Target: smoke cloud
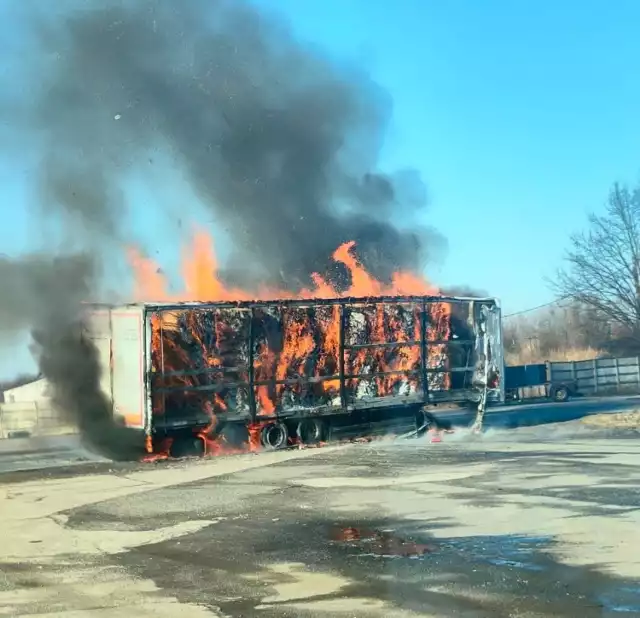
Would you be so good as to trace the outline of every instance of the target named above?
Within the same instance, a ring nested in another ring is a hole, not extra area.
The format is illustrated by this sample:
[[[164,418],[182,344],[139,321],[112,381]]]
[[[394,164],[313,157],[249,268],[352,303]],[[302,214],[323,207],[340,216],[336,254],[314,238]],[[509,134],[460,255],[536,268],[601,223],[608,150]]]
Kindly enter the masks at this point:
[[[396,269],[422,270],[429,253],[442,244],[438,235],[417,226],[416,218],[426,203],[426,189],[417,171],[409,170],[386,174],[376,172],[378,154],[384,138],[391,109],[389,96],[363,72],[328,61],[321,53],[297,42],[282,23],[237,0],[135,0],[95,4],[95,8],[70,8],[57,18],[37,21],[39,40],[53,58],[48,67],[32,119],[47,134],[48,146],[43,168],[44,197],[61,201],[88,226],[113,234],[124,210],[117,189],[124,175],[147,164],[150,154],[159,150],[168,151],[203,203],[229,235],[241,265],[232,268],[237,279],[256,271],[270,282],[295,287],[308,284],[310,272],[327,270],[333,250],[344,241],[356,240],[359,255],[376,276],[387,278]]]
[[[123,183],[133,176],[144,177],[158,152],[169,158],[232,242],[232,258],[225,274],[237,284],[260,280],[291,288],[307,285],[314,270],[332,275],[330,255],[340,243],[355,239],[359,256],[372,273],[383,280],[399,269],[421,271],[427,259],[444,244],[440,235],[419,225],[418,217],[426,204],[426,190],[418,172],[408,169],[385,174],[378,170],[378,159],[391,111],[391,99],[365,72],[330,60],[311,46],[299,43],[282,22],[239,0],[106,0],[96,3],[59,1],[54,9],[30,4],[23,13],[32,45],[24,64],[29,96],[13,109],[13,123],[39,145],[38,203],[32,225],[39,226],[44,214],[53,214],[86,249],[81,255],[36,257],[0,263],[0,278],[16,292],[0,298],[2,328],[29,328],[37,332],[42,371],[53,381],[60,406],[74,410],[81,428],[92,425],[83,414],[103,419],[105,402],[98,396],[98,370],[89,344],[75,336],[80,302],[94,294],[110,247],[128,237],[128,217],[137,207],[123,198]],[[332,272],[337,281],[345,273]]]

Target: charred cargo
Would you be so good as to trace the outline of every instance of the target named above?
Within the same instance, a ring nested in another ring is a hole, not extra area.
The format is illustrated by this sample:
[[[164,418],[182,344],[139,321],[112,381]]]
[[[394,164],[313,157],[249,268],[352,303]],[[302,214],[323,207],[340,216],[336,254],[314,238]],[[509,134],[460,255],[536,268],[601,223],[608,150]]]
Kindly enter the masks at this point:
[[[140,429],[149,440],[198,432],[225,433],[229,442],[246,440],[247,427],[262,425],[262,443],[273,448],[285,445],[294,436],[303,443],[323,439],[331,429],[366,424],[373,433],[384,431],[399,418],[413,418],[426,404],[504,401],[500,308],[496,300],[432,296],[391,297],[235,302],[152,304],[92,307],[90,333],[100,352],[104,369],[101,386],[113,403],[114,413],[129,427]]]

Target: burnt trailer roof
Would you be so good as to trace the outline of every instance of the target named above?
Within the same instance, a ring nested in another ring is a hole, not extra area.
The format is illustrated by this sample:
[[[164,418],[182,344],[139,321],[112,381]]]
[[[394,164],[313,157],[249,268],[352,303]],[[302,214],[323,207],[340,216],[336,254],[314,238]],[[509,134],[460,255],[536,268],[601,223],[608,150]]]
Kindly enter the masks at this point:
[[[498,299],[491,297],[474,297],[427,295],[381,295],[383,296],[319,298],[247,300],[229,301],[192,301],[170,302],[149,301],[117,304],[99,303],[89,303],[93,307],[107,308],[116,307],[140,307],[147,310],[176,310],[190,308],[248,308],[270,306],[291,306],[328,305],[386,303],[442,303],[461,304],[474,302],[499,306]]]

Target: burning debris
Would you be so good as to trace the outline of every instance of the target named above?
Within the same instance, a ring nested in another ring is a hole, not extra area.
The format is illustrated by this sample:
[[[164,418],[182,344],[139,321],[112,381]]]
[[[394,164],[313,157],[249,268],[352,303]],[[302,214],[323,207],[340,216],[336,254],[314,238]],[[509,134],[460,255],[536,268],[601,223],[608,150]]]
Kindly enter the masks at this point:
[[[213,414],[244,414],[250,410],[253,396],[257,416],[272,416],[277,410],[287,412],[306,408],[339,404],[343,385],[348,402],[388,396],[409,396],[420,392],[422,304],[365,302],[345,305],[308,299],[304,304],[265,303],[251,308],[172,308],[155,312],[151,320],[152,329],[154,410],[163,415],[167,408],[183,411],[196,392],[207,401],[213,392]],[[446,366],[445,342],[448,338],[448,312],[444,303],[430,305],[428,309],[433,318],[426,329],[427,341],[432,342],[424,370],[444,370]],[[431,373],[427,377],[429,391],[446,389],[449,380],[447,373]],[[252,395],[241,384],[248,384],[250,374],[256,391]],[[204,403],[196,398],[195,409],[201,410]]]

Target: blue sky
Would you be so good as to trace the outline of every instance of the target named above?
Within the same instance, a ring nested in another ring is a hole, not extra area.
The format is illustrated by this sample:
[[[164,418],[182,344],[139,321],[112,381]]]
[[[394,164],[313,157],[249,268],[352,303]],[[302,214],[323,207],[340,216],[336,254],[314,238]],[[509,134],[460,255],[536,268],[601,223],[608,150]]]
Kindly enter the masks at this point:
[[[398,0],[263,0],[259,3],[285,12],[300,35],[329,49],[334,55],[362,62],[394,98],[393,122],[382,161],[389,165],[412,165],[421,170],[430,190],[431,205],[425,219],[447,237],[449,245],[443,264],[429,270],[438,284],[471,284],[501,298],[506,313],[541,304],[554,298],[544,281],[559,267],[570,233],[584,227],[587,213],[601,209],[613,181],[636,182],[640,168],[640,17],[640,1],[541,0]]]
[[[636,32],[640,19],[640,1],[462,0],[254,0],[259,4],[287,15],[298,35],[328,50],[331,55],[364,64],[394,98],[393,119],[381,161],[385,167],[417,166],[428,184],[431,205],[424,219],[448,239],[448,250],[441,263],[429,266],[428,273],[439,284],[468,284],[501,298],[506,314],[552,300],[552,294],[543,280],[559,267],[570,233],[584,227],[587,213],[602,208],[610,185],[616,180],[633,182],[640,177],[640,38]],[[0,229],[0,251],[15,253],[31,242],[23,216],[31,183],[28,161],[0,166],[3,225]],[[0,72],[6,79],[12,67],[9,55],[2,54]],[[0,0],[0,14],[10,10],[9,0]]]

